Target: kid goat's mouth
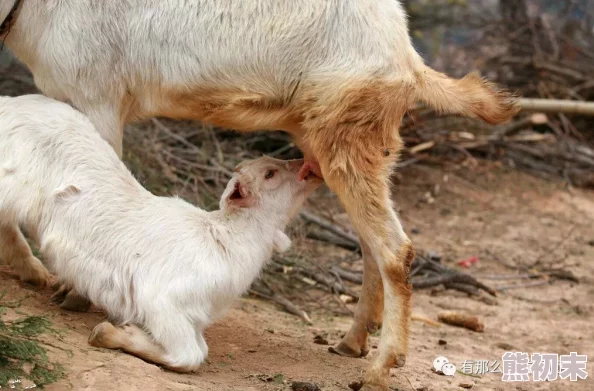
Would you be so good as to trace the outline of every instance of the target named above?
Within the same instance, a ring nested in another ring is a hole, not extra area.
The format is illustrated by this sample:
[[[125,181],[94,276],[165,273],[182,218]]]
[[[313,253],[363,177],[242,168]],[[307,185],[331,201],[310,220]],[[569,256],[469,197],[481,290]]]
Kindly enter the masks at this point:
[[[318,163],[313,163],[309,161],[305,161],[302,166],[298,174],[299,181],[303,181],[303,180],[307,181],[316,180],[323,181],[323,177],[321,175],[320,169]]]

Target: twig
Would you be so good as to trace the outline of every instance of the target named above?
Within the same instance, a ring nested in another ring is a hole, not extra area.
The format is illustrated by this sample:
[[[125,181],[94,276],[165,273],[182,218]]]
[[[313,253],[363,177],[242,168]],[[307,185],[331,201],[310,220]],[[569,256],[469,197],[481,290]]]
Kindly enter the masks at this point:
[[[541,125],[547,123],[548,119],[546,115],[541,113],[536,113],[520,119],[509,124],[501,126],[493,132],[493,136],[490,138],[501,138],[505,136],[510,136],[515,134],[519,131],[533,125]]]
[[[515,284],[511,285],[500,286],[495,289],[498,289],[496,290],[501,292],[512,289],[517,289],[522,288],[533,287],[547,284],[549,281],[548,277],[547,279],[542,280],[524,283]]]
[[[278,149],[277,150],[267,154],[270,157],[274,157],[280,155],[289,150],[296,147],[294,143],[289,143],[284,146]]]
[[[484,332],[484,326],[482,322],[475,316],[470,315],[463,313],[452,311],[445,311],[438,314],[438,320],[446,324],[454,326],[461,327],[477,332]]]
[[[267,294],[263,292],[252,286],[250,289],[250,293],[274,302],[280,305],[287,312],[291,314],[299,317],[305,322],[309,325],[312,325],[313,323],[311,319],[306,312],[302,310],[290,301],[276,292],[272,292],[272,294]]]
[[[358,246],[358,238],[354,235],[347,232],[341,228],[329,222],[324,219],[309,212],[305,211],[301,211],[300,214],[301,217],[308,222],[316,224],[325,229],[332,232],[340,237],[353,243]]]
[[[345,270],[337,266],[335,266],[331,268],[331,270],[338,274],[342,279],[359,284],[362,284],[363,280],[363,274]]]
[[[573,233],[577,226],[576,224],[573,224],[563,237],[556,243],[551,247],[549,249],[545,249],[537,258],[538,259],[534,260],[531,266],[534,266],[540,263],[540,259],[548,255],[553,254],[562,246]]]
[[[305,236],[312,239],[329,243],[348,250],[355,251],[359,249],[358,245],[348,240],[341,238],[335,236],[330,233],[323,231],[309,231]]]
[[[455,272],[453,274],[445,275],[423,279],[420,278],[412,280],[413,289],[420,289],[427,288],[443,284],[450,283],[457,283],[470,285],[483,290],[493,296],[496,296],[496,291],[489,287],[481,283],[469,275]]]
[[[554,113],[577,114],[581,115],[594,116],[594,102],[550,99],[536,99],[522,98],[517,101],[523,111],[533,111]]]
[[[481,294],[480,293],[479,289],[471,285],[469,285],[458,283],[453,282],[449,282],[444,284],[445,289],[451,289],[466,293],[472,296],[478,296]]]
[[[187,147],[191,150],[203,156],[204,152],[199,148],[185,139],[185,138],[173,132],[160,121],[155,118],[151,118],[151,122],[159,129],[165,133],[170,137],[178,141]]]
[[[526,273],[524,274],[520,274],[500,275],[474,275],[474,277],[479,278],[486,280],[508,280],[525,279],[529,279],[533,278],[542,277],[542,274]]]
[[[404,375],[404,376],[408,382],[412,390],[412,391],[416,391],[416,389],[413,385],[409,378],[407,377],[409,376]]]
[[[422,322],[429,325],[436,327],[441,327],[441,323],[438,322],[432,319],[419,315],[412,314],[411,316],[411,320],[413,321],[417,321]]]
[[[299,272],[309,278],[328,287],[333,293],[344,294],[357,298],[359,296],[349,290],[342,284],[329,277],[326,277],[325,275],[316,272],[307,268],[300,268]]]
[[[420,152],[430,149],[435,146],[435,141],[427,141],[409,148],[409,153],[414,155]]]

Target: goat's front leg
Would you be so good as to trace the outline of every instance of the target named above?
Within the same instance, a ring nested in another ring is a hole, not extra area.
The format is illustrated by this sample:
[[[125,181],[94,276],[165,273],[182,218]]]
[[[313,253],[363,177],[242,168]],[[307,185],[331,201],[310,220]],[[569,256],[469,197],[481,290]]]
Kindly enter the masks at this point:
[[[16,224],[4,223],[0,223],[0,260],[12,266],[22,281],[28,282],[40,287],[44,287],[49,284],[50,274],[38,258],[34,256],[25,238]]]
[[[118,108],[108,105],[90,105],[85,102],[79,105],[73,102],[73,105],[88,117],[95,127],[101,137],[109,143],[119,157],[121,158],[123,154],[123,134],[124,128],[123,115]]]
[[[178,372],[189,372],[198,368],[208,355],[208,349],[201,330],[197,330],[194,325],[181,313],[174,314],[165,312],[165,307],[159,311],[145,314],[146,320],[144,330],[134,325],[116,326],[106,321],[96,326],[90,336],[88,342],[93,346],[111,349],[119,349],[136,356],[146,361],[158,364]]]
[[[110,349],[120,349],[149,362],[166,366],[167,363],[165,359],[166,355],[165,349],[154,341],[150,335],[140,328],[134,325],[116,326],[106,320],[96,326],[89,337],[88,342],[92,346]],[[178,371],[185,372],[189,370],[185,368],[174,368]]]
[[[350,357],[363,357],[367,355],[369,351],[368,344],[368,335],[374,333],[381,328],[384,304],[384,294],[381,275],[376,261],[373,257],[370,248],[364,240],[361,240],[361,244],[364,266],[363,282],[361,294],[355,311],[353,324],[348,332],[336,347],[329,347],[330,352]]]

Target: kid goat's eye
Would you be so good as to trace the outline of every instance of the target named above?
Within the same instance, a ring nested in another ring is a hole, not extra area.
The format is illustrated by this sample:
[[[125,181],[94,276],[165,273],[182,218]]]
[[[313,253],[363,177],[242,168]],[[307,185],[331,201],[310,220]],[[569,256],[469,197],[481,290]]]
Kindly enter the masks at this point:
[[[266,171],[265,175],[265,179],[270,179],[275,175],[276,171],[277,170],[270,170]]]

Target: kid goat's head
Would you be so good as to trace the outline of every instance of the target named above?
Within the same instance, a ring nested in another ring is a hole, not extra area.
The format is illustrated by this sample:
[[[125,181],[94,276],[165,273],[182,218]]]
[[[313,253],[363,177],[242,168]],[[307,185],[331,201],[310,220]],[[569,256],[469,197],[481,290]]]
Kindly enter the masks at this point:
[[[312,172],[300,181],[298,174],[303,164],[303,159],[286,161],[265,156],[257,159],[242,162],[235,168],[235,172],[223,193],[220,204],[220,209],[232,214],[245,209],[256,209],[272,216],[283,216],[282,220],[288,222],[298,211],[305,200],[323,181]]]

